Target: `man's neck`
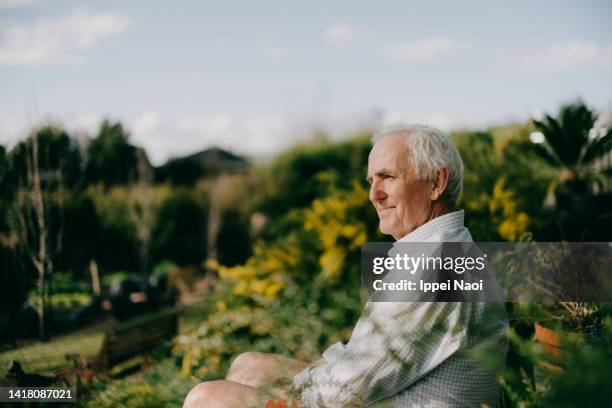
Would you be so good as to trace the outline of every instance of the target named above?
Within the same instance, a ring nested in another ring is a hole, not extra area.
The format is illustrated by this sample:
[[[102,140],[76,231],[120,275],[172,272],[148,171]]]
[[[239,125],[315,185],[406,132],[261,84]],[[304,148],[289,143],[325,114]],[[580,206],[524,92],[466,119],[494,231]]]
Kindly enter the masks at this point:
[[[429,215],[425,222],[425,223],[430,221],[436,218],[449,213],[453,211],[454,210],[441,201],[435,201],[433,203],[429,213]]]
[[[464,215],[463,210],[453,209],[449,210],[435,217],[424,223],[419,227],[404,236],[399,238],[395,237],[398,242],[436,242],[441,240],[441,237],[454,233],[460,230],[465,229],[464,224]],[[450,241],[464,241],[463,237],[459,239],[455,238],[450,239]],[[471,240],[471,236],[469,236],[469,232],[467,232],[470,242]]]

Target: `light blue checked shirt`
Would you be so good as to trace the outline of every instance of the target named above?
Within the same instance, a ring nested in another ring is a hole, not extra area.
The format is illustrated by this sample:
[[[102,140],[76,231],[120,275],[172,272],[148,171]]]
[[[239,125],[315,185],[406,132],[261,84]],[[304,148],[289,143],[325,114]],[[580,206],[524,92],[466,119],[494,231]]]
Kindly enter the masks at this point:
[[[363,406],[394,407],[479,407],[483,404],[493,407],[499,403],[499,389],[494,372],[483,366],[481,359],[474,357],[474,353],[485,355],[488,363],[495,363],[496,368],[502,368],[508,348],[506,333],[508,323],[502,297],[498,302],[419,302],[387,303],[367,302],[347,344],[335,343],[323,353],[325,363],[307,368],[293,378],[293,389],[299,393],[303,407],[359,407]],[[473,242],[471,235],[464,225],[464,212],[461,210],[432,219],[397,242]]]

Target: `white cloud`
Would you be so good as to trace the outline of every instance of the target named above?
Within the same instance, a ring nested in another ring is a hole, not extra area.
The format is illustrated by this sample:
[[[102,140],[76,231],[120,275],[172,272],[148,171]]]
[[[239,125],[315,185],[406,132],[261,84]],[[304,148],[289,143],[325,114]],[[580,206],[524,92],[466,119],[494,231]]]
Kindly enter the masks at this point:
[[[173,125],[166,120],[161,114],[154,110],[147,110],[137,117],[127,123],[126,127],[131,133],[131,142],[137,145],[144,147],[152,163],[156,165],[162,164],[166,160],[168,156],[175,152],[178,147],[179,150],[185,144]]]
[[[465,45],[461,44],[450,38],[424,38],[406,42],[394,43],[386,45],[383,50],[384,56],[390,59],[398,60],[417,61],[429,60],[454,53],[465,49]]]
[[[221,113],[205,116],[193,116],[172,118],[164,116],[153,110],[148,110],[129,122],[127,128],[133,133],[132,142],[145,148],[151,161],[156,165],[163,164],[168,158],[186,155],[214,146],[231,150],[243,154],[269,154],[287,147],[293,142],[291,130],[286,121],[276,116],[262,115],[239,116],[226,113]]]
[[[325,38],[330,42],[338,44],[342,44],[347,43],[352,40],[355,34],[355,29],[350,25],[346,23],[339,22],[334,24],[327,29],[325,33]]]
[[[35,6],[39,3],[33,0],[0,0],[0,9],[10,9],[23,8]]]
[[[524,67],[529,70],[538,71],[554,71],[579,67],[594,67],[608,69],[612,68],[612,44],[602,45],[587,41],[582,41],[572,40],[562,44],[556,44],[550,45],[547,49],[540,53],[523,53],[522,58]]]
[[[117,13],[106,13],[94,14],[82,9],[78,8],[65,18],[55,20],[49,19],[42,20],[29,24],[22,24],[10,23],[0,28],[0,64],[7,65],[37,65],[59,63],[79,63],[83,61],[82,50],[91,48],[101,38],[122,33],[128,28],[131,23],[130,19]]]
[[[283,147],[287,147],[292,140],[289,127],[286,121],[278,117],[270,115],[251,115],[245,116],[222,114],[200,117],[179,118],[175,121],[176,133],[182,134],[182,140],[185,140],[185,148],[181,153],[191,153],[212,146],[217,146],[241,153],[262,154],[274,152]],[[180,152],[173,152],[169,155],[173,155]]]
[[[145,134],[157,132],[160,129],[162,120],[160,114],[153,110],[148,110],[141,115],[131,123],[131,130],[138,134]]]

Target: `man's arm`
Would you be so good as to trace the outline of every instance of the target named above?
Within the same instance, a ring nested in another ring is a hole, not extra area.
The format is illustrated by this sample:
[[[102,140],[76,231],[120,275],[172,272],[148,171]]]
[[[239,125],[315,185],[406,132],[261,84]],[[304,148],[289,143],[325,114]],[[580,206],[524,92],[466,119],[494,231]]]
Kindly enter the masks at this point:
[[[434,369],[461,348],[467,340],[467,327],[471,307],[471,303],[368,303],[350,339],[342,352],[335,352],[336,356],[323,364],[309,367],[294,377],[294,391],[298,393],[301,404],[305,407],[331,407],[362,406],[391,396],[404,389]]]

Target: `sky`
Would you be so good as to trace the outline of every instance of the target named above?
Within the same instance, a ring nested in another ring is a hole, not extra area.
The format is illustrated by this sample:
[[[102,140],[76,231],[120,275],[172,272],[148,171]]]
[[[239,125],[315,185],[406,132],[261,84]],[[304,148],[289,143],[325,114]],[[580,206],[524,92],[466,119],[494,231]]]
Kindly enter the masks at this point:
[[[466,127],[477,128],[523,120],[543,112],[555,114],[561,104],[580,98],[599,112],[612,112],[612,2],[606,1],[351,1],[136,1],[0,0],[0,143],[10,147],[25,137],[31,127],[49,120],[59,122],[73,134],[94,136],[102,118],[121,121],[131,133],[131,142],[145,147],[154,164],[215,145],[249,156],[270,155],[312,136],[319,128],[337,139],[362,129],[397,123],[425,123],[447,130]]]

